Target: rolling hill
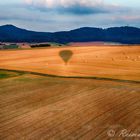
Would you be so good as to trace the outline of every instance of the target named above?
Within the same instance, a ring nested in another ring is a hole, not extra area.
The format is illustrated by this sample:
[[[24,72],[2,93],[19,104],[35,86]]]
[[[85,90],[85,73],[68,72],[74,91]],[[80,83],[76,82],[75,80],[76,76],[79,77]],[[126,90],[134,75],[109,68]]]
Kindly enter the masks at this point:
[[[140,44],[140,30],[139,28],[124,26],[126,27],[115,27],[104,29],[101,28],[85,27],[69,31],[56,32],[52,33],[48,32],[39,32],[31,31],[19,28],[15,26],[11,25],[2,25],[4,26],[0,26],[0,41],[3,42],[56,42],[60,43],[79,42],[100,41],[116,42],[130,44]]]

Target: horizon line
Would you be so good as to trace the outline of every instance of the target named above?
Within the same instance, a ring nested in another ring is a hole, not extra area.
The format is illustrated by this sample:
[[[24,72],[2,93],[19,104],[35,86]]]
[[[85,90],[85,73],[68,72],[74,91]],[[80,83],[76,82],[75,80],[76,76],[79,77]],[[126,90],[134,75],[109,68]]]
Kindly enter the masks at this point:
[[[86,28],[95,28],[104,30],[112,28],[116,28],[127,27],[140,29],[140,27],[125,25],[127,26],[121,25],[123,26],[112,26],[104,28],[102,27],[88,26],[83,26],[71,29],[67,30],[55,31],[41,31],[31,30],[26,28],[20,27],[16,25],[10,24],[4,24],[0,25],[0,27],[5,26],[11,26],[21,29],[28,31],[39,32],[40,32],[44,33],[42,32],[47,33],[52,33],[63,32],[67,32],[79,29]]]

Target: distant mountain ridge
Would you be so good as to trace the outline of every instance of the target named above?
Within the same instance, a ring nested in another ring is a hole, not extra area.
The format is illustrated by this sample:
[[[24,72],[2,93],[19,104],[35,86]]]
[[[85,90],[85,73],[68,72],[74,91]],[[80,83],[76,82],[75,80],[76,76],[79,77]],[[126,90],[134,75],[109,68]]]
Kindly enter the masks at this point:
[[[48,32],[41,32],[31,31],[24,29],[22,29],[12,25],[2,25],[4,26],[0,26],[0,42],[55,42],[60,43],[79,42],[100,41],[114,42],[130,44],[140,44],[140,28],[126,26],[122,27],[115,27],[104,29],[101,28],[85,27],[69,31],[55,32],[54,33]]]

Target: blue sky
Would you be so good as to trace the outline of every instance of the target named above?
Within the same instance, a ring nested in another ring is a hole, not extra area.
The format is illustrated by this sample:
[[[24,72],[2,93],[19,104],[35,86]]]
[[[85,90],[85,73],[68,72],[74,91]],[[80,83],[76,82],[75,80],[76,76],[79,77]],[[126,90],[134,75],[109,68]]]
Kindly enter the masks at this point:
[[[53,31],[69,30],[77,28],[86,26],[95,27],[101,27],[103,28],[115,26],[127,26],[125,25],[140,27],[140,0],[10,0],[3,0],[5,1],[0,1],[0,25],[8,24],[12,24],[22,28],[25,28],[30,30],[43,31],[50,31],[55,32]]]

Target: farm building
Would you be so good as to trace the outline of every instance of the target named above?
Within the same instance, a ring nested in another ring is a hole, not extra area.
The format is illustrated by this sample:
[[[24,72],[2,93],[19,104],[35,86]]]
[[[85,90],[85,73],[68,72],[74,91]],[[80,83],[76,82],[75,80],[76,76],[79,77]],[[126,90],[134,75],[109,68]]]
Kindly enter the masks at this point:
[[[23,44],[18,44],[19,48],[26,49],[27,48],[31,48],[31,46],[30,45],[26,43],[21,43]]]

